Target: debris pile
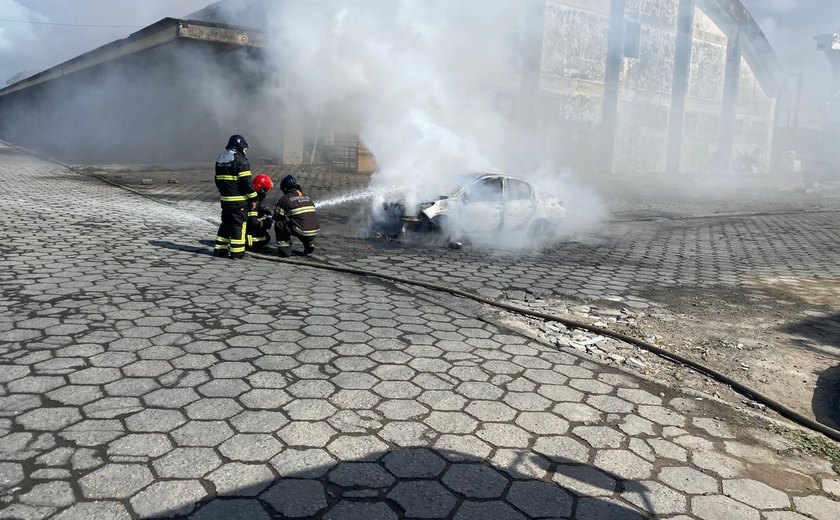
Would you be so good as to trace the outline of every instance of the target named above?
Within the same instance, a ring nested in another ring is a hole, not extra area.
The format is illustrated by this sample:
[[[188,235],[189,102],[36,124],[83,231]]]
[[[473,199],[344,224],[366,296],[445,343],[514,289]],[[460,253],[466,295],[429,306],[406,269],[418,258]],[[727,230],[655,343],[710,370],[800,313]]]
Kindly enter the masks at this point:
[[[657,369],[648,359],[650,355],[638,347],[582,329],[569,328],[562,323],[531,318],[527,318],[528,325],[541,339],[562,349],[570,349],[596,356],[605,361],[630,367],[644,373],[658,373]],[[558,314],[567,316],[571,319],[603,328],[616,328],[620,326],[629,332],[635,332],[634,336],[639,336],[642,329],[639,322],[644,317],[645,313],[624,308],[617,310],[597,307],[590,305],[581,305],[570,307],[564,305]],[[542,309],[549,305],[544,300],[535,299],[527,302],[528,306]],[[644,339],[655,344],[662,344],[664,339],[656,335]]]

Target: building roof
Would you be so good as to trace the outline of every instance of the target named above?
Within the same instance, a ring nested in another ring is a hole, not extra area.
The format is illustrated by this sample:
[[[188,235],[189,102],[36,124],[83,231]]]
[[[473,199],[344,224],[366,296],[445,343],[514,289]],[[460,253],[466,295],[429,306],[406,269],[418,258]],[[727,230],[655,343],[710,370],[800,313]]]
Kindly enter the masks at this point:
[[[261,33],[247,28],[211,22],[165,18],[122,39],[112,42],[8,86],[0,90],[0,96],[2,96],[76,72],[180,39],[187,39],[204,41],[222,45],[260,47],[264,45]]]

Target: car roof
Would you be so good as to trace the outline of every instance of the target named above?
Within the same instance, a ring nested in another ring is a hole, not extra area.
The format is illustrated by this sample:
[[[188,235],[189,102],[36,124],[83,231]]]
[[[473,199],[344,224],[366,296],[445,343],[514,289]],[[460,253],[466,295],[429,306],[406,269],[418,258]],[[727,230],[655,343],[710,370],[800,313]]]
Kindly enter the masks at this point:
[[[474,175],[476,179],[484,177],[503,177],[503,178],[515,180],[531,184],[530,181],[523,178],[511,175],[503,174],[499,173],[479,172],[474,172],[469,175]]]

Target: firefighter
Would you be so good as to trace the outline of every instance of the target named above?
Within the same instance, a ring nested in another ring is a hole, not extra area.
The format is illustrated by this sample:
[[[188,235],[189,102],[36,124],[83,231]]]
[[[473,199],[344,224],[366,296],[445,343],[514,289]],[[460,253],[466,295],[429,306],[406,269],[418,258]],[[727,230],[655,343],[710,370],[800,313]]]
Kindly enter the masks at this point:
[[[274,211],[275,231],[279,254],[283,257],[291,257],[291,237],[297,237],[304,246],[303,255],[310,255],[314,250],[314,241],[319,232],[319,221],[316,211],[315,205],[309,197],[303,193],[295,177],[288,175],[281,180],[280,188],[283,193]]]
[[[225,151],[217,158],[215,166],[215,182],[220,195],[221,209],[221,224],[218,231],[214,251],[214,256],[238,259],[245,257],[247,219],[248,213],[256,208],[258,195],[253,188],[249,161],[246,157],[248,144],[244,137],[238,134],[230,137]]]
[[[254,176],[253,187],[258,196],[256,208],[249,211],[247,224],[246,249],[250,250],[263,248],[269,244],[271,239],[269,232],[272,226],[272,217],[271,210],[267,208],[263,208],[262,204],[266,197],[273,187],[273,182],[269,176],[262,174]]]

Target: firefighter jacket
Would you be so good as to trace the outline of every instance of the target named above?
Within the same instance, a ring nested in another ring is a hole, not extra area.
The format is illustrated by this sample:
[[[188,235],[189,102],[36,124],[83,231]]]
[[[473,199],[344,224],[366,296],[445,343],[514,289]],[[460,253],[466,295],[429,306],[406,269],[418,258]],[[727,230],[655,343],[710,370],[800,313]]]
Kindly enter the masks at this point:
[[[253,189],[249,162],[244,155],[233,150],[225,150],[217,159],[215,166],[215,182],[218,189],[222,208],[230,210],[243,207],[256,200],[257,194]]]
[[[270,217],[270,210],[262,208],[262,204],[264,200],[264,196],[258,196],[257,205],[255,209],[249,209],[247,223],[248,234],[253,235],[263,235],[268,233],[272,226],[272,221]]]
[[[312,201],[309,196],[304,195],[301,191],[296,189],[288,192],[281,197],[275,209],[274,219],[278,221],[286,221],[288,226],[289,231],[301,237],[314,237],[318,234],[320,227],[315,205]]]

